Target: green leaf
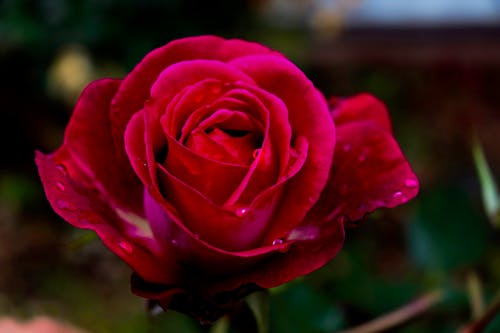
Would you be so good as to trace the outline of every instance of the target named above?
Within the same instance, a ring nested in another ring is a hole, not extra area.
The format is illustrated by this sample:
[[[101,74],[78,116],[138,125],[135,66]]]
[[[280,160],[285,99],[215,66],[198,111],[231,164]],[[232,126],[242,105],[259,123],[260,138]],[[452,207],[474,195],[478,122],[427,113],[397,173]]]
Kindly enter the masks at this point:
[[[474,139],[472,146],[472,152],[480,183],[484,208],[486,213],[494,227],[500,228],[500,199],[497,185],[494,180],[492,173],[487,161],[481,145],[478,139]]]
[[[487,244],[487,225],[482,220],[471,205],[471,201],[466,194],[455,188],[436,190],[426,196],[421,196],[420,206],[407,229],[408,244],[411,256],[418,266],[431,272],[445,271],[472,264],[481,259]]]
[[[249,295],[246,299],[248,305],[253,314],[257,324],[258,332],[261,333],[267,333],[269,330],[269,291],[262,291],[260,292],[255,292]]]
[[[229,333],[230,323],[229,317],[225,316],[224,316],[218,320],[214,323],[210,329],[210,333]]]
[[[270,316],[271,332],[276,333],[280,332],[287,333],[314,333],[333,332],[342,327],[344,321],[343,314],[333,303],[333,301],[320,292],[305,283],[291,283],[286,290],[272,295],[270,305]]]

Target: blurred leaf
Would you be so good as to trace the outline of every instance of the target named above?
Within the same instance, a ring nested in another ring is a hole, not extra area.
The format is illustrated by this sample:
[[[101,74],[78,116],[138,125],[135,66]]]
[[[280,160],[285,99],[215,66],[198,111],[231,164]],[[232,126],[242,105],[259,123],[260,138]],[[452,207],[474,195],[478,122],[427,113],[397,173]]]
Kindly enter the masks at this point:
[[[270,332],[296,333],[309,333],[332,332],[340,328],[343,323],[343,313],[336,307],[332,303],[327,297],[304,283],[294,283],[281,293],[274,294],[271,298]]]
[[[210,333],[225,333],[229,332],[230,323],[229,318],[230,317],[224,316],[218,320],[214,323],[210,329]]]
[[[347,245],[335,260],[335,268],[341,273],[331,283],[331,291],[330,295],[340,302],[354,306],[360,310],[368,312],[370,316],[376,316],[393,309],[411,300],[419,292],[420,284],[411,280],[406,276],[396,276],[392,275],[384,278],[373,271],[374,254],[375,250],[371,249],[363,238],[363,242],[356,243],[352,242]]]
[[[38,184],[35,183],[30,179],[25,176],[21,175],[11,174],[4,174],[0,179],[0,201],[10,205],[13,208],[19,209],[23,207],[23,206],[27,206],[37,198],[38,192]]]
[[[435,271],[448,270],[472,264],[481,258],[487,245],[487,231],[486,226],[473,208],[467,195],[456,189],[449,189],[445,190],[437,190],[426,196],[422,196],[420,200],[420,206],[412,221],[407,228],[408,245],[413,260],[422,268],[431,272]]]
[[[185,333],[194,333],[202,331],[200,325],[193,319],[183,314],[176,312],[172,311],[168,311],[150,319],[149,331],[146,329],[134,331],[135,332],[162,333],[166,332]]]
[[[500,201],[498,189],[480,143],[478,139],[474,139],[472,147],[472,152],[475,164],[477,170],[482,193],[483,205],[486,213],[493,225],[498,228],[500,227]]]
[[[66,250],[69,251],[73,252],[78,250],[90,243],[99,239],[97,235],[94,231],[77,229],[74,233],[74,237],[71,238],[66,244]]]
[[[262,291],[258,292],[255,292],[249,295],[246,299],[247,303],[253,314],[255,318],[257,325],[258,329],[258,333],[267,333],[269,330],[269,293],[266,291]]]
[[[492,321],[486,328],[484,333],[495,333],[500,332],[500,315],[497,315]]]

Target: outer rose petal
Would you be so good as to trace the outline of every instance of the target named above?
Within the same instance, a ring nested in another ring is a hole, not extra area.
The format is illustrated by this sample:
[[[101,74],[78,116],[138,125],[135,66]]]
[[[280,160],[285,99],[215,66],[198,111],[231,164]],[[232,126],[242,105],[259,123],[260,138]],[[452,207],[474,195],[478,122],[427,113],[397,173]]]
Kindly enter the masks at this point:
[[[177,274],[175,270],[169,271],[163,268],[168,262],[150,252],[156,248],[149,227],[143,223],[142,194],[140,182],[128,171],[129,165],[121,166],[117,162],[113,144],[109,130],[109,103],[120,83],[116,80],[100,80],[89,85],[82,94],[76,107],[66,132],[63,146],[53,154],[45,155],[37,152],[36,161],[45,192],[54,210],[67,221],[77,227],[94,230],[108,247],[130,265],[133,269],[141,272],[143,277],[155,281],[169,281]],[[98,145],[102,150],[95,149]]]
[[[80,96],[65,132],[63,145],[70,153],[72,160],[79,164],[80,168],[94,179],[92,181],[100,186],[99,190],[117,205],[132,211],[137,214],[142,214],[141,196],[140,192],[142,186],[128,163],[122,163],[114,144],[113,139],[109,130],[111,126],[109,111],[110,102],[120,85],[120,80],[103,79],[90,83]],[[72,170],[67,170],[71,174]]]
[[[141,276],[150,281],[178,281],[176,269],[169,270],[165,267],[172,267],[165,258],[160,257],[136,242],[128,238],[120,228],[121,220],[116,211],[112,209],[95,188],[83,186],[80,177],[84,177],[82,171],[76,168],[71,170],[71,175],[67,176],[59,170],[62,162],[68,164],[70,158],[66,149],[62,148],[53,154],[47,155],[37,152],[36,161],[46,195],[54,211],[68,222],[79,228],[90,229],[95,231],[106,246],[127,263],[135,271],[140,272]],[[73,180],[74,174],[78,180]]]
[[[337,126],[337,144],[330,177],[320,199],[306,219],[313,223],[325,216],[330,220],[340,217],[344,217],[352,221],[358,220],[368,213],[382,207],[394,207],[404,203],[416,196],[419,186],[417,179],[390,131],[390,125],[385,108],[381,102],[368,95],[360,95],[341,101],[332,111],[332,115],[335,120],[339,119]]]
[[[372,95],[365,93],[346,98],[341,98],[333,97],[329,99],[329,105],[336,125],[339,126],[343,124],[362,121],[373,121],[375,124],[388,132],[392,132],[392,127],[386,106]]]
[[[202,321],[214,321],[230,309],[234,303],[242,299],[246,294],[261,288],[271,288],[290,281],[297,277],[307,274],[321,267],[334,257],[341,248],[344,240],[344,225],[339,221],[321,226],[321,238],[310,241],[297,242],[287,251],[276,253],[249,270],[243,270],[238,273],[204,281],[204,284],[196,284],[196,290],[191,289],[184,292],[179,292],[173,286],[152,284],[136,278],[132,277],[132,289],[137,295],[158,301],[163,307],[186,313]]]

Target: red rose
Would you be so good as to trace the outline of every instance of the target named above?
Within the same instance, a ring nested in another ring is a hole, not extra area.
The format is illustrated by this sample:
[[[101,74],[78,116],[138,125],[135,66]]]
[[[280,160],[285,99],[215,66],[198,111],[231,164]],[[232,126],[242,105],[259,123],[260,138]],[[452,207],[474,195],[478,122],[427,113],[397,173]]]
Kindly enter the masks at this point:
[[[206,320],[213,320],[229,309],[232,303],[255,289],[274,287],[319,268],[335,256],[344,241],[344,221],[353,221],[380,207],[394,207],[414,197],[418,190],[418,182],[393,137],[385,106],[370,95],[360,95],[348,99],[327,101],[299,69],[282,55],[256,43],[203,36],[177,40],[151,52],[122,80],[105,79],[93,82],[82,93],[65,133],[63,146],[50,155],[37,154],[36,160],[47,197],[56,212],[75,227],[93,229],[106,245],[133,268],[132,288],[135,293],[158,302],[165,308],[172,308]]]

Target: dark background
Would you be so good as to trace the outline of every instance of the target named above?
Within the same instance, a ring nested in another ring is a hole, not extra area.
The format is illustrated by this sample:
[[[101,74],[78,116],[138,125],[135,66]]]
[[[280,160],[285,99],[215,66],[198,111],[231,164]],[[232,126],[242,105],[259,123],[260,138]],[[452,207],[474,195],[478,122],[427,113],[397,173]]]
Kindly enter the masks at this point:
[[[421,316],[393,330],[399,332],[452,332],[471,320],[470,288],[478,279],[485,305],[491,300],[500,286],[500,256],[499,233],[487,219],[483,209],[470,144],[474,133],[479,136],[494,175],[500,176],[500,154],[498,134],[500,130],[500,21],[447,19],[407,21],[402,20],[388,24],[359,20],[350,14],[364,1],[337,1],[344,6],[327,6],[328,1],[229,0],[221,1],[46,0],[42,1],[0,0],[0,260],[0,316],[23,318],[44,314],[73,323],[92,332],[202,332],[198,324],[185,316],[173,313],[152,317],[146,315],[143,301],[129,293],[129,268],[106,250],[92,233],[69,226],[52,211],[44,195],[33,160],[35,149],[50,153],[59,146],[74,103],[82,88],[91,80],[107,76],[122,77],[149,51],[173,39],[191,35],[212,34],[258,41],[282,52],[298,65],[326,95],[348,96],[361,92],[371,92],[387,104],[393,120],[395,135],[421,181],[421,194],[406,206],[374,213],[358,228],[348,230],[346,245],[336,259],[317,272],[271,291],[271,332],[330,332],[362,323],[399,307],[419,296],[433,290],[442,290],[446,296],[444,300]],[[487,332],[500,328],[498,317]]]

